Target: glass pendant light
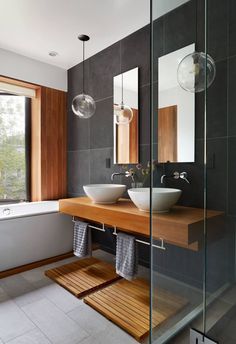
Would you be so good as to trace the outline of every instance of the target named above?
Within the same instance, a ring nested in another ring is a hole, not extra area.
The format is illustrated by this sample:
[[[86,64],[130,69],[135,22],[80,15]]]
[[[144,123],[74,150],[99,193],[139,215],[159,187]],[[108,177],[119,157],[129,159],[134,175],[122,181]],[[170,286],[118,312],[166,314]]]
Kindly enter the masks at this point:
[[[179,64],[177,73],[177,77],[179,85],[185,90],[190,92],[195,93],[201,92],[205,90],[205,76],[207,79],[207,87],[210,87],[214,80],[216,75],[216,68],[215,63],[211,56],[202,52],[194,52],[184,57]]]
[[[78,39],[82,41],[83,43],[83,90],[82,94],[76,95],[72,101],[72,109],[74,113],[78,116],[83,119],[87,119],[93,116],[95,112],[96,108],[96,104],[93,98],[85,93],[84,88],[84,69],[85,49],[85,41],[87,41],[90,39],[89,36],[83,34],[78,36]]]
[[[132,109],[128,106],[124,104],[123,97],[123,74],[122,72],[121,79],[122,77],[121,94],[121,103],[118,105],[114,105],[114,112],[115,122],[117,125],[122,124],[128,124],[132,121],[133,117],[133,113]]]

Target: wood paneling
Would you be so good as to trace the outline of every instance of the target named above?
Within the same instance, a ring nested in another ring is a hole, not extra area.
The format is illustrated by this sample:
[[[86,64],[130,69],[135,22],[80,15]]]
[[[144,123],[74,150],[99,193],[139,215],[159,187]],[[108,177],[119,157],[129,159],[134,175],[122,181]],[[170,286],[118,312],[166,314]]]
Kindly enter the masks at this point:
[[[120,124],[118,125],[117,126],[117,163],[119,163],[128,164],[130,159],[130,152],[128,148],[130,145],[129,125],[125,124]]]
[[[138,109],[132,109],[133,113],[133,118],[129,126],[129,163],[138,163],[139,159],[138,158],[138,151],[139,147],[138,136],[139,129],[138,124]]]
[[[121,278],[121,277],[116,274],[115,269],[112,265],[92,257],[90,258],[81,259],[75,262],[71,263],[46,271],[45,275],[69,291],[74,295],[79,298],[81,298],[95,291],[104,287]]]
[[[36,98],[31,100],[31,201],[41,201],[42,197],[41,192],[41,87],[36,92]]]
[[[44,87],[42,87],[41,92],[41,184],[41,196],[42,200],[58,199],[65,196],[67,191],[66,188],[66,176],[67,164],[66,153],[67,135],[66,122],[67,124],[66,115],[66,92]]]
[[[65,199],[59,201],[59,208],[62,213],[80,217],[80,218],[105,224],[110,226],[117,227],[122,231],[150,238],[150,216],[148,212],[140,212],[130,200],[122,199],[117,204],[109,205],[94,204],[88,197],[80,197],[78,198]],[[195,208],[179,206],[175,206],[169,213],[159,214],[153,214],[153,238],[158,239],[162,238],[166,242],[182,247],[197,251],[198,250],[203,237],[203,230],[204,210],[199,208]],[[224,213],[218,211],[208,210],[207,213],[207,218],[210,219],[223,214]]]
[[[139,120],[138,116],[139,112],[138,109],[132,108],[133,116],[132,121],[128,125],[124,124],[116,125],[116,163],[120,164],[137,163],[139,162],[139,124],[138,126]]]
[[[67,179],[66,181],[67,161],[66,151],[67,137],[66,102],[66,93],[62,91],[44,87],[41,87],[37,97],[32,102],[32,159],[32,201],[58,199],[65,196],[67,191],[66,187]]]
[[[122,280],[104,289],[86,297],[84,302],[99,312],[107,318],[127,332],[140,342],[149,334],[150,328],[150,284],[148,281],[141,279],[137,279],[133,281]],[[159,288],[154,291],[152,321],[152,326],[156,329],[162,324],[183,309],[188,304],[188,300],[177,295],[164,290],[164,289]]]
[[[177,105],[166,107],[158,110],[158,162],[177,162]]]

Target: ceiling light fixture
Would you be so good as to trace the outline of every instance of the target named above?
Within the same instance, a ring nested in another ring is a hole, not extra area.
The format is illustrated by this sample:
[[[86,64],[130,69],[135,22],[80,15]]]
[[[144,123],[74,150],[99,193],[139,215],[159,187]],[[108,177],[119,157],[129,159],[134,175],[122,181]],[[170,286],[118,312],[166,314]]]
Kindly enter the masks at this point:
[[[49,56],[54,57],[55,57],[59,54],[55,51],[50,51],[49,54]]]
[[[84,69],[85,49],[85,42],[89,40],[90,38],[89,36],[82,34],[78,36],[78,39],[83,42],[83,60],[82,64],[83,68],[83,89],[82,94],[76,95],[72,101],[72,109],[74,113],[78,116],[83,119],[87,119],[93,116],[95,112],[96,108],[96,104],[93,98],[85,93],[84,86]]]

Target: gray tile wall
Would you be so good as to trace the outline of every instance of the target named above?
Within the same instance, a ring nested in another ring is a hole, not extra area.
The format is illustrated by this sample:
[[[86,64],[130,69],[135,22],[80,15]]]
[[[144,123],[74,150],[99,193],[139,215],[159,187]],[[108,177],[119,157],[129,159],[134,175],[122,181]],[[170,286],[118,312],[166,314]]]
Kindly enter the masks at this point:
[[[149,25],[86,60],[86,91],[96,100],[97,110],[95,116],[89,120],[81,120],[74,115],[71,110],[71,102],[74,96],[82,91],[82,67],[80,63],[68,71],[69,94],[68,109],[68,196],[78,196],[83,194],[82,185],[89,183],[109,183],[111,174],[122,169],[117,165],[111,164],[111,168],[106,168],[106,159],[110,158],[113,162],[113,144],[112,111],[113,77],[120,73],[138,66],[140,70],[140,153],[141,163],[149,160],[150,120],[149,116],[150,90],[149,80],[150,38]],[[208,208],[221,210],[234,217],[236,213],[236,192],[232,192],[236,187],[236,164],[235,160],[236,142],[236,32],[236,26],[234,16],[236,5],[234,0],[209,0],[208,21],[208,32],[209,52],[216,62],[217,74],[214,83],[208,90],[207,138],[208,164],[207,174]],[[154,22],[154,95],[157,95],[158,66],[157,65],[158,57],[192,43],[196,41],[198,51],[204,51],[204,0],[192,0]],[[204,162],[203,158],[204,130],[204,94],[196,94],[196,162],[191,164],[165,164],[157,166],[154,181],[156,186],[160,185],[160,175],[170,173],[175,170],[188,172],[191,182],[190,186],[182,181],[167,181],[166,186],[181,188],[184,193],[180,200],[180,204],[188,206],[203,207],[204,187]],[[202,273],[203,251],[197,253],[172,246],[168,246],[168,257],[156,252],[157,269],[172,276],[196,285],[202,285]],[[218,286],[232,277],[232,267],[230,263],[235,255],[233,246],[235,222],[233,217],[226,228],[224,237],[216,243],[209,245],[209,263],[208,270],[209,274],[215,282],[214,287]],[[115,245],[114,238],[108,233],[105,238],[96,232],[96,240],[100,241],[107,250],[114,252]],[[145,247],[140,247],[143,264],[149,264],[149,252]],[[222,254],[227,253],[228,258],[222,266]],[[154,132],[156,136],[157,130],[155,122]],[[157,109],[157,99],[153,100]]]
[[[150,123],[149,116],[149,98],[150,94],[149,75],[149,68],[150,50],[149,46],[150,38],[149,27],[147,26],[86,60],[85,77],[86,82],[85,91],[95,99],[96,103],[96,113],[90,120],[82,120],[73,114],[71,108],[71,104],[73,97],[82,91],[82,65],[78,64],[68,71],[68,148],[68,196],[76,196],[83,195],[83,185],[89,183],[109,183],[111,174],[116,171],[120,171],[121,167],[117,165],[113,165],[113,77],[122,72],[139,66],[140,84],[140,154],[141,160],[146,162],[149,158],[148,152]],[[111,168],[106,168],[106,159],[111,159]],[[117,182],[121,181],[118,177]]]

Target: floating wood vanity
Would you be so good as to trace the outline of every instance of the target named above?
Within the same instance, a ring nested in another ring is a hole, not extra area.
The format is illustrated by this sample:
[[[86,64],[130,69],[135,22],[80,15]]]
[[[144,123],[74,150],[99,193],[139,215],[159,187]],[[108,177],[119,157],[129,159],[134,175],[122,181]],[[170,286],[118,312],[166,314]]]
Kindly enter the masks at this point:
[[[150,218],[149,213],[139,211],[133,203],[127,199],[120,199],[117,204],[107,205],[95,204],[87,197],[74,198],[64,199],[59,201],[59,208],[60,212],[70,215],[75,216],[88,221],[102,223],[108,226],[116,227],[121,231],[148,238],[150,237]],[[157,240],[162,239],[168,243],[193,250],[198,251],[202,245],[203,237],[203,230],[204,210],[199,208],[195,208],[179,206],[175,206],[169,213],[159,214],[153,214],[153,238]],[[207,215],[208,221],[214,223],[214,219],[219,216],[223,217],[223,213],[218,211],[208,210]]]

